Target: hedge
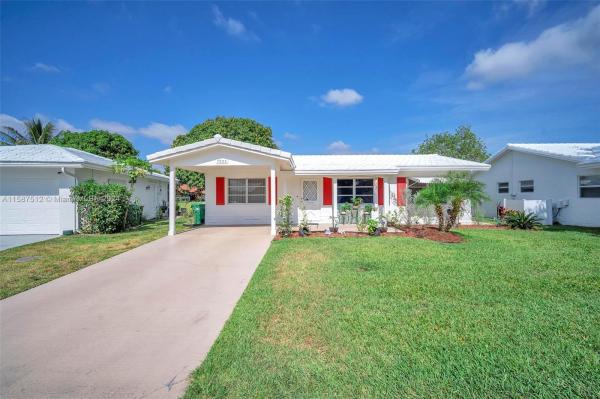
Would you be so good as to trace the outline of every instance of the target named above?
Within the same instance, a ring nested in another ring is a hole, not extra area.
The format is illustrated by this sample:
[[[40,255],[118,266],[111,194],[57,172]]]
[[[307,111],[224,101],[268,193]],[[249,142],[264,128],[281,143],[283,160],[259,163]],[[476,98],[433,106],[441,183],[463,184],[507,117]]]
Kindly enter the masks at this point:
[[[101,184],[89,179],[71,188],[71,199],[77,204],[80,221],[79,230],[84,233],[113,233],[121,231],[126,227],[124,222],[126,215],[131,206],[129,202],[132,193],[125,187],[119,184],[111,183]],[[137,223],[138,212],[136,208],[133,212],[132,218],[126,218]],[[139,216],[141,220],[141,206],[135,205],[140,208]]]

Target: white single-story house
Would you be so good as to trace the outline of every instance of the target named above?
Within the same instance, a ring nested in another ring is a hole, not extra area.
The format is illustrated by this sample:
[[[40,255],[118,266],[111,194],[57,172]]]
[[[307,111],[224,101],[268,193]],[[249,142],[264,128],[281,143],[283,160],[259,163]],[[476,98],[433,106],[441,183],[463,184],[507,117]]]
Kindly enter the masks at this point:
[[[0,146],[0,235],[41,234],[60,234],[64,231],[77,230],[77,219],[75,206],[70,200],[70,188],[80,182],[91,179],[101,183],[112,182],[129,186],[127,176],[114,174],[111,169],[112,160],[83,151],[48,144],[37,145]],[[156,217],[158,207],[167,201],[168,176],[156,173],[137,179],[132,198],[137,199],[144,206],[143,215],[149,219]]]
[[[547,225],[556,222],[566,225],[591,226],[600,226],[600,143],[557,143],[553,144],[509,144],[485,162],[492,166],[488,171],[475,174],[477,179],[486,184],[487,193],[492,200],[484,204],[483,209],[487,216],[495,217],[498,205],[506,205],[510,208],[536,213]]]
[[[175,233],[175,169],[180,168],[205,173],[206,211],[206,225],[227,225],[260,224],[270,225],[272,234],[276,233],[276,206],[278,199],[285,194],[291,194],[295,200],[294,221],[298,221],[301,206],[306,209],[309,222],[322,224],[331,223],[331,217],[338,214],[338,204],[349,201],[354,197],[361,197],[364,204],[373,204],[379,212],[387,212],[404,205],[403,194],[411,180],[443,176],[452,171],[486,171],[490,165],[432,154],[421,155],[293,155],[288,152],[224,138],[217,134],[213,138],[147,155],[148,161],[170,167],[170,189],[169,193],[170,235]]]

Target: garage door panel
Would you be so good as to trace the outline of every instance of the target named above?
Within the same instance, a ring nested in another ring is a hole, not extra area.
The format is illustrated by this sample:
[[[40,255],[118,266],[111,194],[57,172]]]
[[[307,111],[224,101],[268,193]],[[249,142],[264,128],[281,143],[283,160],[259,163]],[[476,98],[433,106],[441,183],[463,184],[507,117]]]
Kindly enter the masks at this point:
[[[0,195],[0,234],[61,234],[60,217],[60,203],[58,193],[58,178],[50,174],[46,177],[34,176],[13,175],[8,173],[2,173],[2,195]]]

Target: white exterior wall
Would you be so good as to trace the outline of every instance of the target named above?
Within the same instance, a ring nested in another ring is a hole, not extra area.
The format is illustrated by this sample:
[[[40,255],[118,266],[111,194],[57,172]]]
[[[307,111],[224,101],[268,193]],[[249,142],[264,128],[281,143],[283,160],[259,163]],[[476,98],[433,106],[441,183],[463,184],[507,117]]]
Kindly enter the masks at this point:
[[[228,178],[263,178],[266,182],[270,172],[265,168],[256,168],[248,167],[242,168],[232,167],[224,167],[222,168],[215,168],[205,173],[205,223],[208,225],[253,225],[262,224],[266,225],[270,223],[270,208],[267,201],[268,191],[268,186],[265,195],[265,203],[261,204],[229,204],[228,191]],[[216,205],[216,177],[225,177],[225,205]]]
[[[543,200],[550,200],[555,204],[560,201],[569,200],[569,205],[560,211],[557,221],[563,225],[600,226],[600,198],[580,198],[579,194],[578,177],[588,175],[600,175],[600,168],[586,169],[578,167],[577,163],[514,151],[509,151],[501,157],[494,161],[490,170],[476,174],[477,179],[486,184],[486,191],[492,200],[485,203],[483,209],[487,216],[492,217],[496,216],[496,204],[504,199]],[[520,180],[534,180],[534,193],[520,193]],[[497,182],[509,182],[509,194],[498,194]]]

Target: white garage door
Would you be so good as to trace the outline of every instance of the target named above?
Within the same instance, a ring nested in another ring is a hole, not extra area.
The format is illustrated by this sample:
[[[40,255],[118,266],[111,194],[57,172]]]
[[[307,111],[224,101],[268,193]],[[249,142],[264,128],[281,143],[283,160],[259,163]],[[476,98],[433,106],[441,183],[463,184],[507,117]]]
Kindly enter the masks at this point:
[[[59,187],[58,178],[53,176],[46,178],[24,176],[17,174],[2,173],[2,186],[0,200],[0,234],[4,235],[23,234],[61,234],[60,217]]]

